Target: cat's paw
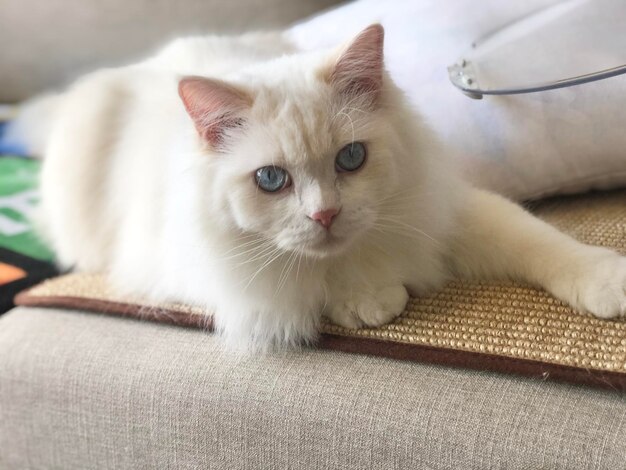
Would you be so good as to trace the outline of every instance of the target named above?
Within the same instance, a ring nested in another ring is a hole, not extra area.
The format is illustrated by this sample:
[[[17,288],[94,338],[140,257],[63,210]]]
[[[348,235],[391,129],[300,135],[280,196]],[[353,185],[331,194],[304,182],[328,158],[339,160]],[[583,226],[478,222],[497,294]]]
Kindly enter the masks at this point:
[[[326,315],[330,320],[339,325],[352,329],[360,328],[365,326],[376,327],[388,323],[402,313],[409,298],[408,294],[404,286],[399,285],[380,289],[374,294],[363,292],[352,292],[350,296],[335,301],[327,308]]]
[[[592,314],[600,318],[610,318],[626,316],[626,258],[612,253],[611,254],[598,257],[594,262],[590,263],[573,276],[569,289],[564,289],[564,299],[578,309]]]

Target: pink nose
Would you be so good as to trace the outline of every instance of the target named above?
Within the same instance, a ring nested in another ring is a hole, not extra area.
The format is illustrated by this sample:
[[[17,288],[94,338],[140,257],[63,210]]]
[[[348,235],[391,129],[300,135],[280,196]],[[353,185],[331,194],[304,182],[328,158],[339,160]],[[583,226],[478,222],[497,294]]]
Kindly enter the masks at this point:
[[[313,213],[310,217],[311,219],[316,221],[321,224],[324,228],[328,229],[331,225],[334,218],[340,211],[334,208],[330,209],[323,210]]]

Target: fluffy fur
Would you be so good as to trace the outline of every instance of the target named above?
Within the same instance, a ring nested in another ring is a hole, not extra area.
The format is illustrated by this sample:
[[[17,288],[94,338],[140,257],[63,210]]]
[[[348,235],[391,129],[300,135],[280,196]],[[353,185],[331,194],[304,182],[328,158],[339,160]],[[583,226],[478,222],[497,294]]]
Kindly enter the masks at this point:
[[[117,286],[130,292],[202,306],[214,311],[216,328],[233,344],[262,346],[313,341],[322,312],[342,326],[379,326],[401,313],[410,293],[418,294],[438,287],[452,276],[517,279],[540,285],[576,308],[607,318],[626,314],[626,259],[608,250],[584,245],[562,234],[505,199],[465,184],[448,165],[447,151],[408,106],[402,94],[383,70],[383,28],[374,24],[347,45],[331,51],[297,52],[278,34],[249,35],[237,38],[199,38],[175,41],[154,58],[133,66],[99,71],[81,79],[62,96],[47,146],[42,178],[42,217],[44,229],[62,264],[82,270],[106,272]],[[289,171],[292,185],[270,195],[257,187],[253,176],[257,168],[275,164]],[[359,140],[367,145],[367,162],[355,173],[336,172],[335,157],[342,146]],[[341,209],[328,231],[311,218],[311,213],[330,208]]]

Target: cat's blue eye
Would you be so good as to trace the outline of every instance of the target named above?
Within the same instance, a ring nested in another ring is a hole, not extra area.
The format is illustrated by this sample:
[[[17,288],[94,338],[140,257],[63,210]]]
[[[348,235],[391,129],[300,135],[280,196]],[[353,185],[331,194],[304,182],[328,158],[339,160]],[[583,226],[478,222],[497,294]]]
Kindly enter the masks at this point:
[[[355,171],[361,167],[362,167],[365,162],[366,156],[366,148],[364,143],[360,142],[353,142],[343,147],[338,153],[335,161],[336,169],[341,172],[350,172]]]
[[[255,171],[255,179],[258,186],[266,192],[276,192],[290,185],[290,179],[287,171],[280,167],[274,166],[265,166]]]

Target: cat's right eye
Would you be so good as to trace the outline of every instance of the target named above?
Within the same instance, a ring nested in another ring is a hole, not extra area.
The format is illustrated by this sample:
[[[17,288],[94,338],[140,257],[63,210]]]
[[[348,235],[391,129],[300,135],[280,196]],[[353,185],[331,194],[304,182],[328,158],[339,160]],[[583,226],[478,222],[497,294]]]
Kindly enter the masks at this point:
[[[255,171],[255,179],[258,187],[267,192],[273,193],[278,191],[291,185],[291,181],[288,172],[281,167],[273,166],[265,166]]]

